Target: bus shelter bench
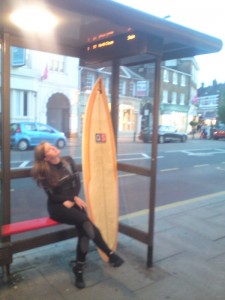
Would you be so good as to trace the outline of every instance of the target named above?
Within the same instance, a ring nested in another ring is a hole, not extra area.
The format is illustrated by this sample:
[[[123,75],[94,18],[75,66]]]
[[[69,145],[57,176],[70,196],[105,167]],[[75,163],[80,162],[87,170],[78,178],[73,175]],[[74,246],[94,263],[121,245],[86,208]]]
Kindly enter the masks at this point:
[[[41,217],[41,218],[17,222],[1,226],[1,237],[8,237],[13,235],[36,230],[53,226],[59,225],[61,224],[48,217]],[[6,282],[5,283],[9,281],[10,273],[10,264],[12,263],[13,257],[13,253],[12,248],[13,242],[1,242],[0,245],[0,265],[2,268],[3,278],[3,282]]]

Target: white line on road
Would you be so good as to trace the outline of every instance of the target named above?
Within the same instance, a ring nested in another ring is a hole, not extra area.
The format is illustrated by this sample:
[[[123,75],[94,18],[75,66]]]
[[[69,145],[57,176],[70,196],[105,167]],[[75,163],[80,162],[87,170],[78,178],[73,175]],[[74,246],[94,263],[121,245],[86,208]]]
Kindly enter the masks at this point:
[[[143,157],[148,158],[150,158],[150,156],[145,153],[142,153]]]
[[[200,165],[195,165],[193,166],[194,168],[203,167],[209,166],[209,164],[202,164]]]
[[[117,176],[120,178],[123,177],[127,177],[134,176],[137,174],[131,173],[127,174],[125,174]]]
[[[220,170],[225,171],[225,168],[217,167],[215,168],[218,170]]]
[[[23,168],[28,166],[27,165],[31,162],[29,161],[26,161],[22,162],[19,166],[19,168]]]
[[[160,172],[166,172],[179,170],[179,168],[171,168],[167,169],[161,169]]]

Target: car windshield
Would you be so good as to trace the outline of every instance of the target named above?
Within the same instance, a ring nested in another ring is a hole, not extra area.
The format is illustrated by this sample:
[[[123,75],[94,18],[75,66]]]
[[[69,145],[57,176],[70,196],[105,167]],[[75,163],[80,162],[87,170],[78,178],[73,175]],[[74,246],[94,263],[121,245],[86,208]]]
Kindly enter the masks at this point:
[[[11,124],[10,126],[10,130],[11,134],[13,134],[17,132],[18,130],[18,124]]]

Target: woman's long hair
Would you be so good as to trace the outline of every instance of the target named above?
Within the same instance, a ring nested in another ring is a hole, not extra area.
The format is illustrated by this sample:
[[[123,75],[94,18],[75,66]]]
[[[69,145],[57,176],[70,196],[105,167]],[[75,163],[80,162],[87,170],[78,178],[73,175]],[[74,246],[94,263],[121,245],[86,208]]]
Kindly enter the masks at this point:
[[[43,188],[47,189],[57,185],[58,180],[56,172],[54,172],[49,163],[45,159],[45,146],[46,142],[43,142],[36,146],[34,154],[34,164],[31,172],[32,176],[37,183],[37,185]]]

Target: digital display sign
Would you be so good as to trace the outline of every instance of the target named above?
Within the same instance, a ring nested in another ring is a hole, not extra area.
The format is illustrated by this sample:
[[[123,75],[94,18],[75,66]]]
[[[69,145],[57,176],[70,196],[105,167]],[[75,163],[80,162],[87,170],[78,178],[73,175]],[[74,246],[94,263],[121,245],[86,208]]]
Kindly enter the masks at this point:
[[[88,52],[90,51],[94,51],[100,48],[106,47],[117,46],[118,46],[119,42],[121,42],[121,39],[117,39],[119,38],[117,37],[102,41],[100,41],[86,47],[86,51]],[[127,41],[135,40],[137,36],[134,32],[133,34],[128,34],[124,36],[124,42],[129,42]]]
[[[113,31],[105,35],[108,37],[100,40],[98,36],[105,36],[103,35],[97,35],[96,37],[88,39],[93,42],[87,44],[81,51],[80,55],[81,59],[82,59],[88,63],[95,63],[128,57],[151,53],[156,53],[155,48],[159,49],[158,44],[159,44],[155,37],[150,37],[147,33],[135,31],[129,31],[125,34],[113,35]]]

